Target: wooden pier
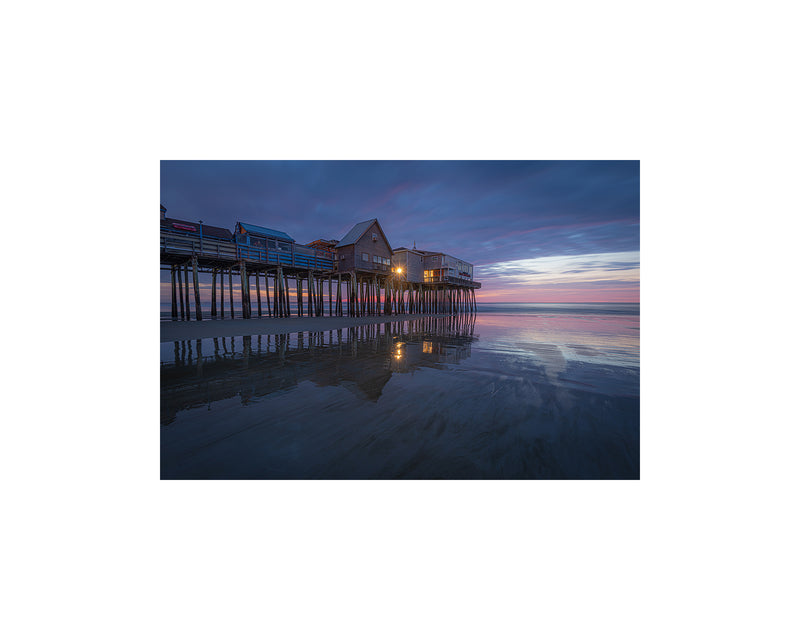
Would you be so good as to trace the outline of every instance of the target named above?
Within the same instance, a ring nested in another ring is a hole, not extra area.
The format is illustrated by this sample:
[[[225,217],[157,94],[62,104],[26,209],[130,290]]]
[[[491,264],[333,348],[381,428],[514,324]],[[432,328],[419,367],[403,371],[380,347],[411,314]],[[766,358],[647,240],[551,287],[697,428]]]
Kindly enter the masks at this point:
[[[171,271],[171,317],[176,320],[203,320],[200,292],[200,274],[211,274],[210,317],[231,318],[310,316],[385,316],[415,313],[451,313],[471,312],[476,310],[475,289],[480,288],[480,283],[458,278],[448,278],[435,282],[411,283],[389,269],[339,271],[322,253],[308,250],[303,254],[286,255],[270,250],[254,251],[231,242],[218,241],[212,238],[192,237],[161,229],[161,269]],[[234,280],[239,286],[240,309],[238,316],[234,316]],[[295,291],[293,306],[289,293]],[[228,304],[226,313],[226,279]]]

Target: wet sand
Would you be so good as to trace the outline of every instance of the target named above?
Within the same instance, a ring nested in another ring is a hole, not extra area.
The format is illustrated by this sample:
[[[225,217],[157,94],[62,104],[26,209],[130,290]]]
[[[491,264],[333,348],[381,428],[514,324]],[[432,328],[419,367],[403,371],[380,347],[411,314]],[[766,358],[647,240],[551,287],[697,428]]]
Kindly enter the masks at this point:
[[[245,330],[245,336],[179,340],[161,343],[161,479],[639,479],[639,316],[479,315],[397,321],[398,316],[345,319],[366,324],[337,331],[286,332],[275,336],[254,334],[257,320],[232,321]],[[315,326],[344,320],[339,318],[263,319],[273,326]],[[194,327],[223,323],[195,322]]]
[[[433,317],[446,317],[448,314],[405,314],[401,315],[358,317],[302,317],[276,318],[268,317],[244,319],[219,319],[203,321],[161,321],[161,342],[194,339],[235,336],[280,334],[297,332],[322,331],[367,325],[410,320]]]

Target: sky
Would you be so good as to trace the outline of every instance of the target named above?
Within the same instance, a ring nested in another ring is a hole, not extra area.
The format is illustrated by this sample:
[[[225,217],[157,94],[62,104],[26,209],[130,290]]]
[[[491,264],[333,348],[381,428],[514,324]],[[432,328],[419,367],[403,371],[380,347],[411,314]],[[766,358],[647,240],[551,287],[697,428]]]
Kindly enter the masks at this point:
[[[478,302],[639,302],[639,161],[161,161],[161,202],[170,217],[232,229],[237,221],[264,226],[286,232],[300,244],[321,238],[339,240],[359,221],[377,218],[393,248],[403,246],[444,252],[474,264],[474,278],[483,284],[477,293]]]

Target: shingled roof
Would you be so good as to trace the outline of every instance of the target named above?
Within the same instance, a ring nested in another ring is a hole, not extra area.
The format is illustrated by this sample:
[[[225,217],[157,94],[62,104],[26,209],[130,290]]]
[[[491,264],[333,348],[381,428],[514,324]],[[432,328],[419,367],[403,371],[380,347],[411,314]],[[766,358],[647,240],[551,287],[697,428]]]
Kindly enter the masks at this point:
[[[391,246],[383,231],[377,218],[358,223],[352,228],[336,246],[338,248],[357,243],[361,238],[374,223],[376,224],[384,240],[391,251]]]

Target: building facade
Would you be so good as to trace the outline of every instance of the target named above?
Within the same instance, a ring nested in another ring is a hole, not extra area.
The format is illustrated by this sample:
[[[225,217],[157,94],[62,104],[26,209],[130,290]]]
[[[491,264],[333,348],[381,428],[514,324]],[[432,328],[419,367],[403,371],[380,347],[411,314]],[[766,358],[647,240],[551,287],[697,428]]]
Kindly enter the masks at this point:
[[[439,282],[457,284],[467,284],[473,282],[473,265],[451,255],[439,252],[429,252],[425,251],[423,258],[423,282],[432,283]]]
[[[376,218],[356,224],[335,247],[336,257],[336,269],[340,272],[370,272],[378,274],[389,274],[391,270],[392,249]]]
[[[394,272],[404,277],[408,283],[422,283],[424,271],[424,252],[414,249],[408,249],[404,247],[400,247],[393,252],[392,257],[392,268]]]

